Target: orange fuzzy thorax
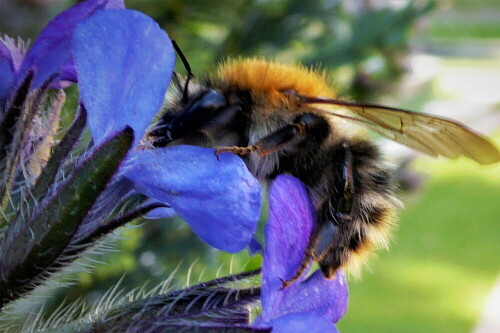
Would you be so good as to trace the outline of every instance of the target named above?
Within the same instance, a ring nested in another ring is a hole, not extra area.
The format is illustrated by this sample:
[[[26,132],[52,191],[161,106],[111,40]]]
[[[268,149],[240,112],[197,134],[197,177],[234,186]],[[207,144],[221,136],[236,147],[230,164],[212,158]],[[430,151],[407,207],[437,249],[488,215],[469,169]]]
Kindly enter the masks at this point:
[[[272,106],[277,107],[287,104],[287,98],[283,91],[289,90],[293,90],[299,94],[307,96],[335,97],[335,91],[327,84],[326,73],[299,65],[285,65],[257,58],[249,59],[236,59],[228,60],[220,65],[218,69],[218,79],[225,82],[239,90],[246,90],[251,91],[255,100]]]

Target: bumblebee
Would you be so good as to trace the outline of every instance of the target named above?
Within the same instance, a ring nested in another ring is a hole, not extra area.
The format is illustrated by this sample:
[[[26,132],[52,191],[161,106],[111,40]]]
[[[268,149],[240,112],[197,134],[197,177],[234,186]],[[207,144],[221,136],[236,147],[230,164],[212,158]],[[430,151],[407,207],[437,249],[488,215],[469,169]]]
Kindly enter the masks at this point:
[[[391,231],[395,225],[395,213],[399,205],[389,167],[384,160],[378,147],[356,130],[356,125],[370,129],[395,141],[433,156],[456,158],[463,155],[481,164],[490,164],[500,161],[500,153],[486,138],[461,124],[449,119],[383,106],[354,103],[338,99],[336,92],[327,82],[325,72],[300,66],[284,65],[260,59],[246,59],[228,60],[220,65],[215,74],[200,82],[194,82],[186,59],[175,45],[189,74],[184,80],[174,73],[174,91],[161,117],[149,134],[155,148],[177,144],[188,144],[215,148],[216,153],[232,152],[241,156],[252,174],[261,181],[268,182],[280,174],[288,174],[299,178],[306,187],[316,213],[316,224],[301,266],[293,277],[283,283],[284,287],[301,277],[312,259],[318,263],[325,277],[333,278],[337,270],[343,268],[355,273],[364,259],[373,249],[387,246]]]

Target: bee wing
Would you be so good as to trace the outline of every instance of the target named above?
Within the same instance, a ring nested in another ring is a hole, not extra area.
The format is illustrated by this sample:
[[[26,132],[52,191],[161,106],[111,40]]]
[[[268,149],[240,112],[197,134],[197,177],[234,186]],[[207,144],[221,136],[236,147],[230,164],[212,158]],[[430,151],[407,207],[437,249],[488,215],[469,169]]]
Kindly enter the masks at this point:
[[[352,103],[339,100],[317,97],[298,96],[299,102],[307,104],[326,104],[340,106],[348,110],[350,115],[339,114],[334,110],[321,107],[320,110],[331,115],[355,121],[372,130],[392,140],[433,156],[442,156],[454,159],[462,155],[470,158],[481,164],[490,164],[500,161],[500,154],[496,147],[480,134],[458,122],[441,117],[399,109],[376,105]]]

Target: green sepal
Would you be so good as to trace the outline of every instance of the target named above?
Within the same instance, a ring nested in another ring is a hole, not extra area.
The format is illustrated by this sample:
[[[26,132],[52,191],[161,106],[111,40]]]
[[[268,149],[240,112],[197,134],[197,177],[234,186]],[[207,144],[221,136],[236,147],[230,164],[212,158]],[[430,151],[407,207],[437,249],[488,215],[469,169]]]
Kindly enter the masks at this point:
[[[147,327],[156,326],[161,332],[197,331],[205,326],[211,326],[223,328],[234,325],[245,325],[249,323],[249,305],[259,300],[261,293],[260,286],[244,289],[220,288],[211,289],[195,288],[183,290],[169,294],[155,296],[134,302],[127,303],[112,310],[102,316],[97,322],[93,324],[92,329],[79,331],[79,333],[96,332],[144,332]],[[239,332],[236,330],[227,330],[227,332]],[[212,332],[219,332],[217,329]]]
[[[48,268],[56,262],[96,200],[111,179],[129,150],[134,140],[133,130],[127,126],[123,131],[118,133],[96,148],[92,154],[81,163],[68,180],[59,188],[55,194],[44,199],[37,210],[26,224],[22,218],[10,223],[0,245],[0,308],[8,302],[14,299],[24,292],[33,288],[34,281],[39,284],[49,272]]]
[[[15,94],[8,105],[5,113],[0,121],[0,161],[3,161],[7,154],[7,148],[12,141],[15,129],[22,113],[22,107],[26,101],[34,74],[33,70],[30,70],[17,89]]]
[[[28,137],[32,127],[33,120],[46,98],[46,93],[49,88],[50,84],[58,75],[54,74],[37,89],[33,91],[29,90],[32,78],[32,74],[28,74],[16,93],[12,103],[8,109],[0,126],[0,168],[3,178],[0,184],[0,209],[4,209],[8,201],[8,197],[16,175],[23,144]]]
[[[71,151],[74,145],[79,139],[81,134],[86,126],[87,114],[86,110],[82,104],[80,109],[68,131],[59,143],[54,149],[46,165],[43,169],[32,191],[32,197],[37,201],[45,195],[56,176],[59,169],[61,168],[65,158]]]

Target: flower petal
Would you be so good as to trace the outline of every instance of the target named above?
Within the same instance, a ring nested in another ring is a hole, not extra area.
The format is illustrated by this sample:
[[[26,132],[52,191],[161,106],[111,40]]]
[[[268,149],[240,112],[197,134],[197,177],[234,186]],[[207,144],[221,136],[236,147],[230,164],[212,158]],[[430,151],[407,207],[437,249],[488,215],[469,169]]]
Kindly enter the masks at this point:
[[[249,244],[249,254],[252,256],[256,255],[254,254],[262,253],[263,249],[263,248],[260,242],[253,236]]]
[[[17,82],[23,80],[29,68],[36,68],[36,72],[33,84],[34,89],[44,83],[52,74],[63,71],[63,66],[71,65],[73,61],[71,53],[71,39],[74,30],[77,24],[84,19],[92,15],[98,10],[103,8],[107,2],[106,0],[90,0],[81,2],[57,15],[53,20],[48,23],[27,53],[17,75]],[[55,79],[51,86],[54,88],[60,88],[68,85],[68,82],[61,81],[60,77]]]
[[[266,243],[262,273],[263,282],[262,287],[262,315],[264,322],[293,313],[312,313],[326,318],[332,322],[338,321],[344,314],[347,308],[348,294],[346,279],[341,270],[332,281],[327,279],[318,270],[306,280],[300,279],[283,290],[281,279],[289,279],[297,270],[306,250],[314,220],[314,212],[304,185],[296,178],[289,176],[279,176],[273,183],[269,197],[270,215],[266,230]]]
[[[175,54],[167,34],[149,17],[137,11],[125,10],[109,10],[101,11],[82,23],[76,28],[73,40],[73,50],[81,97],[89,113],[88,122],[95,141],[99,141],[105,136],[126,125],[132,126],[136,134],[136,144],[144,134],[146,128],[163,103],[165,93],[173,71]]]
[[[19,38],[17,38],[17,42],[14,38],[11,38],[5,35],[4,38],[0,37],[0,44],[4,44],[1,52],[4,56],[9,58],[11,63],[12,68],[12,72],[17,72],[19,69],[26,53],[26,43]]]
[[[106,5],[105,8],[108,9],[114,8],[117,9],[121,9],[125,8],[124,1],[125,0],[108,0]]]
[[[321,316],[313,314],[293,314],[291,315],[284,316],[270,322],[270,324],[272,327],[272,333],[300,333],[304,332],[313,333],[339,333],[335,326],[325,318]]]
[[[147,219],[160,219],[169,218],[174,216],[177,215],[177,214],[173,208],[167,207],[159,207],[161,208],[157,208],[150,211],[145,215],[143,217]],[[149,205],[157,203],[161,203],[159,201],[152,199],[148,199],[142,204],[145,205]]]
[[[297,178],[285,175],[280,175],[274,181],[269,193],[269,218],[265,231],[265,246],[262,270],[262,302],[263,314],[266,320],[278,317],[274,313],[279,310],[282,295],[282,280],[290,279],[296,272],[304,256],[313,226],[314,220],[314,211],[305,187]]]
[[[212,149],[190,146],[175,146],[150,150],[135,150],[124,175],[133,181],[138,191],[152,198],[169,204],[191,227],[200,238],[213,247],[232,253],[240,251],[248,245],[255,231],[260,213],[261,198],[259,182],[250,174],[243,161],[238,157],[232,154],[221,154],[218,160]]]
[[[154,220],[168,218],[169,218],[174,216],[178,214],[171,208],[165,207],[161,207],[153,210],[149,212],[146,215],[142,216],[146,219],[150,219]]]
[[[274,291],[281,294],[279,306],[273,309],[273,316],[278,317],[286,314],[295,313],[313,313],[328,319],[331,322],[336,322],[341,319],[347,310],[348,300],[348,291],[346,278],[342,271],[338,271],[334,279],[330,280],[326,279],[320,270],[316,270],[306,281],[294,283],[284,290]]]
[[[14,72],[14,68],[12,60],[11,53],[8,47],[4,44],[2,39],[0,39],[0,73],[2,73],[0,79],[0,116],[2,115],[2,111],[6,101],[9,97],[11,88],[14,82],[15,73]]]

